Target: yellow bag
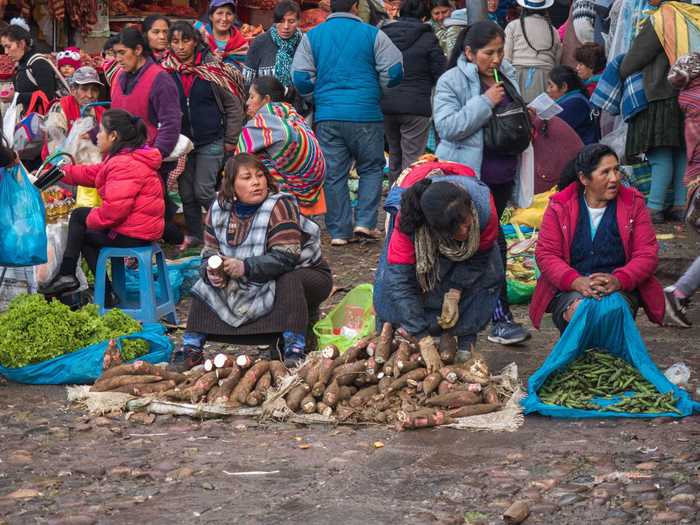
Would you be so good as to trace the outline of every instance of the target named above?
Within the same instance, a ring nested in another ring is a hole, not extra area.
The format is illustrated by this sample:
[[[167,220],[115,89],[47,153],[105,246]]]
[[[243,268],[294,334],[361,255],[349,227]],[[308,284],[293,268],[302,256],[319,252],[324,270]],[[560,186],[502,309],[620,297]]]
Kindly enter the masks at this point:
[[[515,209],[510,219],[511,223],[530,227],[538,230],[541,225],[544,213],[549,201],[549,198],[557,192],[556,187],[549,191],[535,195],[532,203],[529,208],[521,208]]]
[[[75,207],[84,207],[95,208],[100,206],[102,202],[100,197],[96,189],[88,187],[78,186]]]

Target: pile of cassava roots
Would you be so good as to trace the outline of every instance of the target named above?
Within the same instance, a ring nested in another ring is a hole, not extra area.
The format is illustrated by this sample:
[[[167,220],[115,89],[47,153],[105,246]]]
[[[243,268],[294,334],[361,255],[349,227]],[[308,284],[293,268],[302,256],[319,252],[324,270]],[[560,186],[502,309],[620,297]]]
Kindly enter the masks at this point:
[[[456,338],[445,335],[440,338],[439,355],[422,355],[415,340],[400,331],[394,332],[390,324],[385,324],[378,337],[373,335],[359,341],[342,354],[332,345],[312,354],[301,367],[291,372],[279,361],[255,360],[245,354],[237,357],[219,354],[203,365],[181,374],[141,361],[107,369],[93,386],[92,391],[117,391],[139,396],[149,395],[181,402],[218,404],[233,408],[245,406],[253,407],[262,405],[270,393],[281,392],[287,408],[293,413],[318,414],[344,422],[390,424],[401,430],[436,426],[450,423],[455,418],[491,413],[501,409],[504,399],[492,382],[488,367],[482,356],[473,351],[469,360],[463,363],[454,363],[457,350]],[[289,375],[296,375],[296,380],[290,381]],[[429,372],[425,362],[431,363]]]

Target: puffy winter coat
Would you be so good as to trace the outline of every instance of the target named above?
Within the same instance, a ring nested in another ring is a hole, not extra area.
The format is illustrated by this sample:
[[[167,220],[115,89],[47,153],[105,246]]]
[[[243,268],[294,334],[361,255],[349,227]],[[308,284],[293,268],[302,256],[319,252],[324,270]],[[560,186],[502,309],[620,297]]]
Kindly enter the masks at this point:
[[[383,114],[389,114],[417,115],[429,117],[432,113],[430,103],[432,89],[440,76],[445,70],[446,60],[438,41],[433,32],[431,26],[413,18],[402,17],[395,22],[386,25],[381,28],[402,53],[404,68],[404,76],[402,82],[396,87],[385,90],[381,103]]]
[[[663,290],[659,282],[654,276],[658,262],[658,245],[655,232],[643,196],[636,190],[620,186],[617,198],[617,222],[625,255],[626,264],[612,272],[620,281],[623,291],[639,290],[642,304],[650,320],[658,324],[662,324],[665,307]],[[579,187],[574,182],[562,191],[552,196],[543,218],[536,249],[536,260],[542,275],[538,280],[529,311],[533,325],[538,328],[549,303],[559,291],[572,291],[572,284],[580,275],[571,265],[571,249],[579,214]]]
[[[158,149],[146,147],[138,150],[123,150],[115,155],[108,156],[101,164],[70,166],[65,168],[63,182],[96,188],[102,200],[101,206],[90,211],[87,220],[88,228],[98,230],[110,230],[118,234],[138,239],[149,240],[161,239],[164,227],[164,204],[163,185],[157,171],[163,160]]]
[[[482,164],[484,147],[483,128],[492,116],[494,105],[486,95],[481,93],[481,84],[477,66],[469,62],[463,54],[454,68],[448,70],[438,80],[433,101],[433,120],[440,139],[436,154],[440,159],[464,164],[480,174]],[[500,68],[501,74],[507,77],[513,87],[518,91],[518,83],[515,70],[511,64],[504,60]]]

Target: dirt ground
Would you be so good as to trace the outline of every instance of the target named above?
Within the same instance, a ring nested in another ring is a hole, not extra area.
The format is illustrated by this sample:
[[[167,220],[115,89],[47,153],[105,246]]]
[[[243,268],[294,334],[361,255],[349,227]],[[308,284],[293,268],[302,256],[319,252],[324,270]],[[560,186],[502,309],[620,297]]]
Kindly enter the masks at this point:
[[[285,423],[261,425],[243,418],[203,422],[160,415],[152,424],[119,418],[90,417],[67,403],[63,387],[34,387],[7,383],[0,384],[0,524],[246,524],[484,523],[502,523],[501,514],[515,500],[527,500],[531,513],[526,524],[589,524],[700,523],[700,418],[643,420],[557,420],[530,415],[516,433],[488,433],[438,429],[399,433],[385,427],[303,426]],[[638,321],[649,350],[661,369],[682,360],[693,369],[692,390],[698,388],[700,309],[690,311],[696,326],[688,330],[653,327],[642,315]],[[494,369],[516,361],[523,381],[540,365],[558,337],[550,322],[524,346],[507,348],[488,343],[483,333],[479,343]],[[324,250],[334,270],[336,286],[347,288],[370,279],[377,263],[378,245],[356,245]],[[667,283],[691,261],[699,248],[681,232],[665,228],[677,238],[662,242],[660,276]],[[525,307],[515,307],[516,318],[527,323]],[[325,308],[342,298],[341,290]]]

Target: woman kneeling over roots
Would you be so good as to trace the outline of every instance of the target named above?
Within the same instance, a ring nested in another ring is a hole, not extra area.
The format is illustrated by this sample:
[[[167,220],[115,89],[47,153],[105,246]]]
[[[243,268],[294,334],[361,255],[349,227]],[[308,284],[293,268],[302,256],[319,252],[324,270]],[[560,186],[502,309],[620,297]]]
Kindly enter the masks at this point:
[[[661,324],[664,316],[664,296],[662,287],[654,276],[658,262],[658,243],[643,196],[636,190],[621,185],[618,156],[607,145],[593,144],[585,147],[567,167],[559,183],[560,192],[551,197],[549,205],[544,215],[536,250],[536,262],[541,271],[530,307],[530,318],[537,329],[545,312],[551,312],[554,324],[563,333],[583,298],[601,298],[616,292],[621,292],[635,315],[641,302],[651,322]]]
[[[402,328],[418,341],[423,355],[436,355],[433,336],[448,334],[458,337],[458,360],[464,360],[476,339],[476,335],[488,323],[498,298],[504,271],[497,243],[498,219],[494,202],[487,186],[476,178],[473,170],[460,164],[447,162],[428,162],[414,165],[392,189],[386,203],[387,208],[395,206],[400,195],[400,213],[390,220],[386,245],[379,264],[375,281],[374,304],[378,319]],[[430,372],[434,372],[435,364],[426,362]]]
[[[321,256],[319,227],[301,214],[293,196],[280,192],[265,165],[252,154],[240,154],[226,163],[220,192],[206,215],[201,278],[192,289],[193,298],[181,352],[176,353],[175,360],[180,368],[189,368],[203,362],[203,347],[208,335],[223,337],[281,335],[284,341],[284,363],[291,367],[304,358],[306,347],[305,335],[309,321],[317,313],[318,307],[330,294],[332,283],[331,270]]]

